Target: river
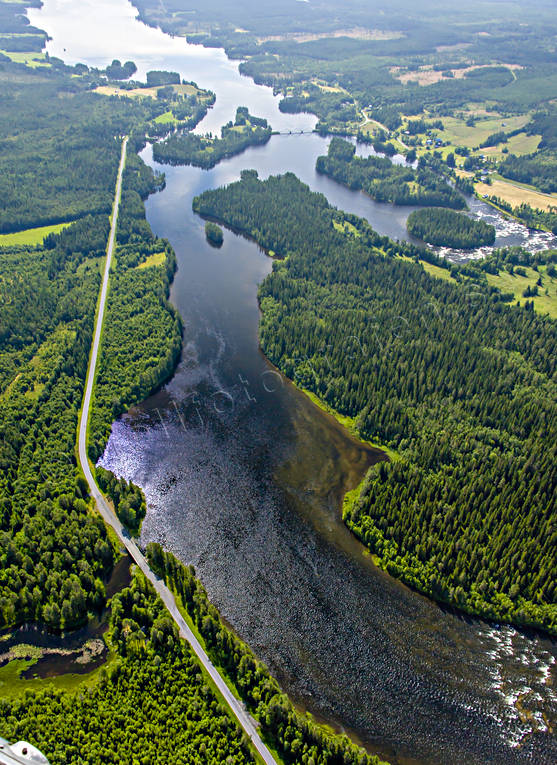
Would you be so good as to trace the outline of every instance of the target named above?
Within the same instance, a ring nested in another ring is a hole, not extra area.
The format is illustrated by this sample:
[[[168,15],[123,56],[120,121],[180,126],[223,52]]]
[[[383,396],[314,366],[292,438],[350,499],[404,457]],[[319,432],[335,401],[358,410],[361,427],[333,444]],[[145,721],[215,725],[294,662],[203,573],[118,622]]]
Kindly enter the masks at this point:
[[[333,419],[316,408],[266,362],[258,347],[257,287],[272,265],[258,246],[226,230],[220,250],[207,245],[203,222],[191,212],[192,196],[238,178],[243,168],[256,168],[261,177],[290,170],[340,208],[365,216],[380,233],[402,238],[409,209],[378,204],[315,173],[315,158],[326,151],[328,140],[314,134],[274,136],[266,146],[251,149],[209,170],[154,165],[149,146],[142,158],[166,174],[166,189],[146,201],[147,217],[155,233],[171,240],[179,264],[170,297],[184,319],[184,350],[174,378],[159,392],[117,421],[101,463],[143,487],[149,503],[141,541],[158,540],[186,562],[194,564],[212,599],[227,620],[265,662],[294,700],[319,718],[351,733],[372,750],[399,764],[547,763],[557,761],[557,742],[551,731],[556,716],[555,669],[557,650],[553,641],[455,614],[413,592],[380,571],[340,520],[340,498],[381,455],[353,440]],[[311,130],[316,120],[310,115],[282,115],[272,90],[255,85],[220,50],[204,49],[142,25],[128,0],[45,0],[42,9],[28,11],[31,22],[51,35],[48,51],[68,61],[104,66],[114,58],[135,60],[140,78],[150,68],[178,70],[182,76],[216,92],[217,102],[197,130],[216,132],[242,104],[280,130]],[[474,203],[481,215],[495,215],[500,243],[536,242],[539,238],[514,222],[511,226],[479,201]]]

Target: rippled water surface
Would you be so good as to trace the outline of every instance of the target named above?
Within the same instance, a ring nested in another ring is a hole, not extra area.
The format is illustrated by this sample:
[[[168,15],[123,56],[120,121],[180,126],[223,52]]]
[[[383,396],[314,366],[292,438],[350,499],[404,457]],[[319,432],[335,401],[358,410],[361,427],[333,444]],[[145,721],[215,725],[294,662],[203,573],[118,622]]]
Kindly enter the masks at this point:
[[[192,562],[223,615],[268,665],[294,699],[320,717],[354,733],[366,745],[400,763],[551,763],[557,761],[557,745],[551,729],[556,717],[555,672],[556,646],[550,640],[454,615],[379,572],[340,519],[340,498],[381,455],[356,443],[333,419],[316,408],[268,364],[258,349],[257,286],[270,270],[270,261],[255,245],[226,230],[222,249],[211,249],[204,239],[203,222],[192,213],[191,200],[199,192],[237,179],[243,167],[256,168],[262,177],[289,169],[339,207],[366,217],[379,232],[401,239],[410,209],[378,204],[315,173],[315,158],[326,150],[328,141],[316,135],[283,136],[208,170],[166,167],[167,188],[147,201],[147,217],[154,231],[172,241],[179,264],[171,295],[184,320],[184,352],[174,378],[165,388],[116,422],[102,463],[143,486],[150,506],[143,527],[143,541],[158,540],[188,563]],[[43,9],[30,12],[31,21],[51,34],[50,52],[67,60],[103,66],[114,58],[135,60],[141,76],[150,68],[172,69],[216,92],[218,101],[198,130],[213,132],[232,117],[237,106],[244,104],[278,130],[311,129],[316,119],[309,115],[282,115],[272,92],[237,74],[237,62],[228,61],[222,51],[201,49],[141,25],[127,0],[45,0]],[[474,214],[495,216],[499,243],[534,243],[539,236],[504,220],[481,202],[473,201]],[[149,147],[143,158],[153,164]]]

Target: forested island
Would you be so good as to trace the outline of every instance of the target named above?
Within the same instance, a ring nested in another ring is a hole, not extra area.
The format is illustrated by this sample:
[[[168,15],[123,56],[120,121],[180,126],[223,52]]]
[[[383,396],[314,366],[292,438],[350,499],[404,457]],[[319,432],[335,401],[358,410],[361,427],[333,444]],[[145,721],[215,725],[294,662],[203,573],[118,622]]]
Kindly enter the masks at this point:
[[[207,241],[211,244],[216,247],[220,247],[223,243],[223,232],[221,228],[215,224],[208,221],[205,225],[205,232]]]
[[[557,615],[554,601],[552,509],[557,488],[557,390],[555,386],[557,323],[532,312],[509,307],[481,281],[460,284],[431,277],[419,263],[409,262],[409,246],[390,243],[360,219],[340,213],[290,174],[260,181],[255,172],[245,171],[240,181],[196,198],[193,209],[255,238],[259,244],[289,258],[273,264],[272,274],[260,285],[261,345],[269,359],[300,386],[314,393],[337,412],[354,418],[362,436],[396,451],[399,459],[371,468],[359,497],[345,506],[345,521],[388,571],[428,595],[484,617],[541,627],[554,635],[557,630]],[[346,353],[346,336],[357,338],[360,352]]]
[[[472,249],[483,246],[494,244],[496,235],[495,227],[480,220],[475,220],[462,213],[443,208],[432,208],[421,210],[413,211],[407,219],[407,229],[409,234],[430,244],[435,245],[460,249]]]
[[[157,162],[177,165],[182,164],[189,164],[207,169],[213,167],[224,158],[240,153],[250,146],[261,145],[267,143],[271,136],[272,130],[268,125],[266,120],[252,116],[245,107],[238,107],[234,123],[230,122],[221,129],[221,138],[202,136],[188,132],[182,132],[172,133],[165,141],[153,144],[153,157]]]
[[[423,165],[416,170],[409,166],[397,165],[386,157],[372,156],[365,158],[355,156],[355,145],[335,136],[329,145],[327,156],[318,157],[316,167],[317,171],[328,176],[352,189],[362,190],[377,201],[403,205],[444,206],[456,209],[466,209],[466,203],[463,196],[435,173]]]

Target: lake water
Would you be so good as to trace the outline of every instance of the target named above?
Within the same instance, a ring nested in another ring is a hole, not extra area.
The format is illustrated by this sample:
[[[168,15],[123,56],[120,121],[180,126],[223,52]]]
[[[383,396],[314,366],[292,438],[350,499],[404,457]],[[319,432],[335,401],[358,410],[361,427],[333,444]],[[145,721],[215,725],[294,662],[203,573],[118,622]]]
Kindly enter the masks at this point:
[[[193,564],[223,616],[267,664],[295,701],[318,717],[352,733],[372,751],[383,753],[394,763],[547,763],[557,761],[557,743],[550,730],[556,718],[555,667],[557,652],[554,641],[453,614],[413,592],[374,567],[369,556],[340,521],[340,498],[381,455],[359,444],[268,364],[258,348],[257,286],[270,270],[270,261],[256,245],[226,230],[222,249],[211,248],[204,239],[204,222],[191,212],[193,196],[238,178],[242,169],[256,168],[261,177],[290,170],[340,208],[366,217],[378,232],[401,239],[410,209],[376,203],[315,173],[315,158],[326,151],[328,140],[314,134],[274,136],[266,146],[254,148],[209,170],[153,165],[150,146],[142,154],[146,162],[166,172],[167,188],[147,201],[147,217],[155,233],[171,240],[179,264],[170,296],[184,319],[184,350],[174,378],[158,393],[116,421],[102,464],[144,487],[149,506],[142,533],[143,542],[158,540],[186,562]],[[28,12],[33,24],[49,32],[49,52],[71,62],[104,66],[114,58],[135,60],[140,77],[149,69],[170,69],[216,92],[217,102],[197,130],[216,132],[242,104],[280,130],[311,130],[316,120],[310,115],[281,115],[273,92],[238,74],[238,62],[228,61],[222,51],[192,46],[141,24],[128,0],[45,0],[43,9]],[[517,224],[511,225],[496,215],[500,241],[512,243],[540,240]],[[478,215],[495,214],[479,201],[474,202]]]

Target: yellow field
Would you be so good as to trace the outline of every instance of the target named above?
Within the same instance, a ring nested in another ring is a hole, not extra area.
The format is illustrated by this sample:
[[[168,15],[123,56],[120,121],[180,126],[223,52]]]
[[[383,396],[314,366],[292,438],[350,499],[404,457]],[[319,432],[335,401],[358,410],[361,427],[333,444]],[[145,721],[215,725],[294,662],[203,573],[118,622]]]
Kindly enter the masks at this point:
[[[348,37],[353,39],[373,41],[402,39],[406,34],[396,31],[389,31],[378,29],[369,29],[361,27],[356,27],[351,29],[342,29],[331,32],[315,33],[295,33],[297,32],[283,34],[262,36],[257,38],[259,43],[274,41],[294,41],[300,43],[310,42],[322,39]]]
[[[138,97],[148,97],[157,98],[157,92],[162,86],[148,87],[144,88],[124,89],[117,86],[109,85],[103,85],[96,88],[94,92],[109,96],[117,95],[131,98]],[[198,94],[202,92],[191,85],[182,85],[172,85],[174,92],[184,95],[191,95]]]
[[[557,207],[557,194],[550,195],[535,191],[535,190],[513,182],[495,179],[490,185],[483,183],[477,183],[475,186],[475,191],[481,195],[496,196],[512,205],[512,207],[516,207],[524,202],[529,204],[532,208],[547,211],[552,207]]]
[[[527,276],[521,276],[516,273],[512,275],[504,270],[497,275],[487,274],[487,279],[489,284],[498,288],[504,293],[512,293],[514,297],[514,304],[520,301],[523,305],[526,299],[533,301],[536,312],[543,314],[549,314],[552,318],[557,319],[557,278],[547,276],[547,266],[539,266],[539,272],[535,271],[531,268],[524,268]],[[544,284],[538,288],[539,296],[528,298],[523,297],[523,293],[528,286],[533,287],[541,275]]]
[[[426,65],[415,71],[405,72],[400,73],[400,67],[391,67],[390,72],[402,83],[414,82],[422,86],[430,85],[444,80],[442,71],[435,70],[432,65]],[[464,78],[466,74],[472,71],[492,66],[490,63],[486,65],[472,65],[465,68],[455,69],[451,69],[453,79],[460,79]],[[515,78],[514,70],[523,68],[522,66],[515,64],[506,65],[502,64],[509,69]]]
[[[0,234],[0,246],[15,246],[19,245],[24,246],[36,245],[41,244],[43,240],[48,234],[52,233],[56,234],[70,225],[73,221],[62,223],[47,226],[29,229],[18,232],[6,234]]]
[[[45,54],[40,52],[12,52],[0,50],[0,53],[9,57],[14,63],[23,63],[32,68],[51,66],[45,59]]]
[[[162,252],[153,254],[148,256],[138,267],[139,269],[143,269],[151,267],[163,265],[165,262],[166,255],[164,251]]]

